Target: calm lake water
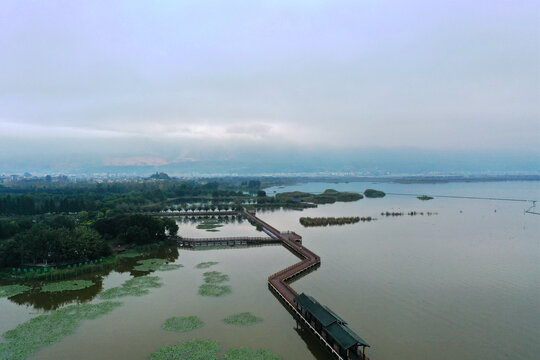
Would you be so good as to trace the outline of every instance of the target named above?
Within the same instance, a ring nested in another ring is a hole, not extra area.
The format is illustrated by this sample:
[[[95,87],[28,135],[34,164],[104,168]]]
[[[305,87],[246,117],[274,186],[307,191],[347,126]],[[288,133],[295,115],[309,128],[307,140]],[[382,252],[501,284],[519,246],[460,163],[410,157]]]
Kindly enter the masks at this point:
[[[367,353],[374,359],[540,359],[540,217],[524,213],[531,203],[518,202],[441,198],[423,202],[412,196],[389,195],[381,199],[363,199],[356,202],[325,205],[302,211],[259,211],[259,217],[281,230],[292,230],[303,236],[304,245],[322,257],[321,267],[294,282],[293,287],[299,292],[305,292],[331,308],[347,321],[350,327],[373,346]],[[285,359],[329,359],[328,355],[315,339],[301,328],[268,288],[266,277],[298,260],[281,245],[259,247],[196,251],[173,248],[156,254],[185,266],[177,270],[152,273],[162,279],[164,286],[150,291],[146,296],[121,298],[122,306],[103,318],[84,321],[74,334],[37,352],[31,359],[145,359],[159,348],[194,338],[212,339],[220,342],[224,350],[240,347],[266,348]],[[367,188],[375,188],[391,193],[400,193],[540,199],[540,182],[496,182],[432,184],[350,183],[335,184],[313,183],[267,189],[268,193],[297,190],[319,192],[328,188],[362,192]],[[116,269],[102,274],[85,276],[98,284],[88,289],[56,295],[46,295],[32,292],[0,300],[0,334],[25,321],[58,307],[80,302],[99,302],[98,293],[141,273],[131,270],[137,259],[130,259]],[[207,261],[220,262],[210,269],[229,274],[232,294],[219,298],[202,297],[197,294],[205,269],[196,269],[194,265]],[[242,235],[257,236],[261,235],[246,221],[231,220],[216,232],[197,229],[195,223],[179,221],[181,235],[210,237]],[[376,221],[341,226],[304,228],[298,221],[301,216],[373,216]],[[205,322],[202,328],[186,333],[167,332],[160,327],[168,317],[197,315]],[[262,323],[244,328],[227,325],[221,319],[246,310],[264,319]],[[388,211],[434,211],[437,215],[384,217],[379,214]]]

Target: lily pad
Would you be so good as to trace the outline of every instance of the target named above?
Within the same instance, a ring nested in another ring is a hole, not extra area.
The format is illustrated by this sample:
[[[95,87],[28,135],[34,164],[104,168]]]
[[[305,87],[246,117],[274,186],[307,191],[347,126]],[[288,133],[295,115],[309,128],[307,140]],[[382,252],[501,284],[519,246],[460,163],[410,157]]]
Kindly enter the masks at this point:
[[[201,269],[205,269],[218,264],[218,262],[210,261],[208,262],[203,262],[196,265],[196,268]]]
[[[150,356],[150,360],[217,360],[218,358],[217,354],[220,350],[220,344],[214,341],[207,340],[195,339],[187,342],[183,342],[177,345],[162,348]]]
[[[203,326],[203,322],[196,316],[191,316],[187,317],[173,317],[166,320],[163,326],[165,330],[180,332],[184,332],[193,330],[199,328]]]
[[[210,284],[216,284],[224,282],[229,280],[229,276],[220,272],[216,271],[212,271],[210,272],[206,272],[203,274],[205,283]]]
[[[204,284],[199,287],[199,295],[203,296],[220,297],[227,295],[231,293],[231,287],[226,285]]]
[[[166,259],[153,258],[155,259],[149,259],[141,260],[137,261],[138,265],[133,268],[134,270],[141,271],[168,271],[178,269],[184,266],[180,264],[168,264]]]
[[[46,284],[47,285],[42,286],[41,291],[44,292],[54,292],[69,291],[85,289],[94,285],[94,282],[87,280],[72,280],[70,281],[64,281]]]
[[[94,319],[110,312],[122,304],[119,302],[104,302],[97,304],[82,304],[69,306],[55,311],[49,314],[39,316],[19,325],[15,329],[7,331],[4,336],[8,343],[0,343],[0,359],[21,360],[26,358],[38,350],[40,347],[49,345],[59,341],[64,337],[74,332],[83,320],[88,319]]]
[[[249,312],[244,312],[238,314],[232,315],[228,317],[223,320],[225,323],[232,325],[244,326],[248,326],[256,324],[262,321],[262,319],[254,315]]]
[[[8,297],[8,298],[22,293],[27,291],[31,289],[31,287],[25,285],[21,285],[15,284],[17,285],[10,285],[0,286],[0,298],[4,297]]]
[[[248,348],[242,348],[238,349],[233,349],[228,352],[225,356],[225,360],[280,360],[280,357],[271,353],[266,349],[261,349],[255,350]]]
[[[128,280],[123,284],[121,286],[112,288],[105,291],[100,294],[100,299],[110,299],[128,296],[140,296],[148,294],[150,288],[157,288],[163,285],[160,281],[159,277],[153,276],[141,276],[143,277],[138,277]]]

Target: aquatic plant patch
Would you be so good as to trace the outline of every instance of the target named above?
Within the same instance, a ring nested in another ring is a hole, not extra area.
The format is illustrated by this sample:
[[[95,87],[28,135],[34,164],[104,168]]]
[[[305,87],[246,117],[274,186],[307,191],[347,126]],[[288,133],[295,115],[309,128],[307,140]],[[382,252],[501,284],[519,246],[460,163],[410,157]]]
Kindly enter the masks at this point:
[[[129,250],[119,254],[118,256],[126,258],[133,258],[138,257],[144,255],[140,252],[135,250]]]
[[[233,349],[228,352],[225,356],[225,360],[279,360],[281,359],[278,355],[273,354],[266,349],[261,349],[255,350],[248,348],[241,348],[239,349]]]
[[[219,228],[225,226],[217,221],[207,220],[209,221],[203,221],[202,223],[198,224],[196,228],[198,229],[210,231],[214,231],[212,232],[218,231]]]
[[[39,316],[19,325],[15,329],[7,331],[4,336],[8,343],[0,343],[0,359],[21,360],[26,358],[38,350],[40,347],[49,345],[59,341],[64,337],[74,332],[83,320],[88,319],[95,319],[110,312],[122,304],[119,302],[104,302],[97,304],[86,304],[74,305],[63,308],[46,315]]]
[[[190,331],[199,328],[203,326],[203,322],[196,316],[191,316],[187,317],[174,317],[167,319],[163,325],[163,329],[171,331],[182,332]]]
[[[112,288],[105,291],[100,294],[100,299],[110,299],[128,296],[140,296],[148,294],[150,288],[157,288],[163,285],[160,281],[159,277],[153,276],[141,276],[143,277],[138,277],[128,280],[123,284],[121,286]]]
[[[210,272],[206,272],[203,274],[205,283],[210,284],[218,284],[229,280],[229,276],[220,272],[216,271],[212,271]]]
[[[231,293],[231,287],[226,285],[204,284],[199,287],[199,295],[204,296],[219,297],[227,295]]]
[[[256,324],[262,321],[262,319],[254,315],[249,312],[245,312],[233,315],[232,315],[224,319],[223,321],[228,324],[242,326],[248,326]]]
[[[168,271],[178,269],[184,266],[180,264],[168,264],[166,259],[152,258],[154,259],[148,259],[137,261],[137,265],[132,269],[139,271]]]
[[[217,354],[221,348],[220,344],[214,341],[198,339],[189,341],[180,343],[180,344],[163,348],[154,353],[150,357],[151,360],[171,360],[175,359],[182,360],[217,360],[218,356]]]
[[[41,291],[44,292],[52,292],[71,291],[84,289],[93,286],[94,282],[87,280],[73,280],[69,281],[64,281],[46,284],[42,286]]]
[[[31,289],[31,287],[25,285],[21,285],[15,284],[17,285],[10,285],[0,286],[0,298],[4,297],[8,297],[8,298],[22,293],[27,291]]]
[[[196,268],[201,269],[206,269],[211,267],[211,266],[219,264],[218,262],[210,261],[208,262],[203,262],[196,265]]]

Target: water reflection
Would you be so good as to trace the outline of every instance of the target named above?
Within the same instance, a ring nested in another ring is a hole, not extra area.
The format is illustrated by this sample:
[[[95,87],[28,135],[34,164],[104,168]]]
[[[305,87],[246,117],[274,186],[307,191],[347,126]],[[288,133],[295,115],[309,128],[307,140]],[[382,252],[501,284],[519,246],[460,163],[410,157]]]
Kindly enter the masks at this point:
[[[128,273],[133,277],[145,276],[154,272],[154,270],[141,272],[143,271],[132,270],[139,260],[154,258],[166,259],[169,263],[178,260],[179,254],[177,246],[168,246],[150,250],[136,258],[119,258],[119,261],[107,268],[88,274],[82,274],[76,277],[65,280],[90,280],[95,284],[85,289],[55,292],[45,292],[39,291],[43,281],[26,284],[34,288],[29,291],[9,298],[10,301],[19,305],[31,306],[35,309],[51,311],[63,306],[75,303],[83,303],[88,302],[96,298],[103,289],[103,282],[105,278],[113,272],[120,273]]]

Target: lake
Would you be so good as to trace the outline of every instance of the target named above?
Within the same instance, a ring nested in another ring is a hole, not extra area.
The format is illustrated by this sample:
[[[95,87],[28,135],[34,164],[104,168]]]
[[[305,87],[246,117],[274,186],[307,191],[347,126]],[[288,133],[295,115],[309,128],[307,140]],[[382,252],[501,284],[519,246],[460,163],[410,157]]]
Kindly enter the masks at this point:
[[[350,327],[372,346],[367,353],[374,359],[540,359],[540,216],[523,213],[531,206],[531,202],[438,198],[426,202],[404,195],[388,195],[383,198],[325,205],[301,211],[289,210],[258,211],[258,216],[280,230],[292,230],[303,236],[303,245],[321,256],[321,267],[292,283],[294,289],[312,296],[329,307],[347,321]],[[83,321],[74,333],[34,354],[31,359],[114,359],[118,358],[145,359],[160,348],[195,338],[211,339],[219,342],[224,350],[242,347],[265,348],[285,359],[326,359],[331,358],[314,337],[301,328],[268,288],[267,276],[299,260],[280,245],[256,247],[209,250],[163,249],[146,257],[165,257],[184,267],[170,271],[154,271],[151,275],[159,276],[164,285],[143,296],[119,298],[123,305],[101,318]],[[99,303],[99,292],[119,285],[131,277],[147,274],[132,270],[137,258],[128,260],[110,271],[82,276],[97,284],[87,289],[48,295],[35,291],[0,300],[0,333],[56,308],[80,302]],[[329,189],[363,192],[367,187],[397,194],[423,194],[505,198],[533,200],[540,199],[540,182],[484,182],[479,183],[407,184],[385,183],[311,183],[266,189],[267,193],[297,190],[319,192]],[[215,232],[198,229],[194,221],[179,221],[179,234],[190,237],[261,236],[247,221],[229,219]],[[203,272],[213,270],[229,274],[232,293],[220,298],[198,296],[198,288],[203,282]],[[338,226],[304,228],[299,222],[301,216],[373,216],[375,221]],[[205,326],[189,332],[177,333],[164,330],[160,327],[168,317],[197,315]],[[234,327],[221,321],[227,316],[248,311],[263,319],[261,323],[248,327]],[[380,214],[386,212],[424,212],[424,215],[387,217]],[[196,264],[208,261],[219,262],[207,270],[196,268]]]

